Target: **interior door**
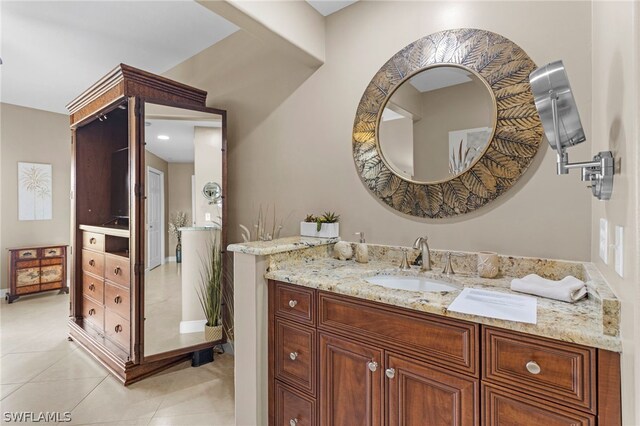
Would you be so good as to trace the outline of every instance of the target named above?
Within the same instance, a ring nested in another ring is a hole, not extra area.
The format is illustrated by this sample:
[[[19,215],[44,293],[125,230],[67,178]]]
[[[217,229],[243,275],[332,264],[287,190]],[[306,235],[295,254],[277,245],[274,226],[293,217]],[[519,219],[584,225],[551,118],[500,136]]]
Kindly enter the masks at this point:
[[[147,226],[148,256],[148,268],[152,269],[158,266],[162,263],[162,196],[163,196],[162,183],[163,175],[153,168],[148,168],[147,179],[148,188],[147,201]]]

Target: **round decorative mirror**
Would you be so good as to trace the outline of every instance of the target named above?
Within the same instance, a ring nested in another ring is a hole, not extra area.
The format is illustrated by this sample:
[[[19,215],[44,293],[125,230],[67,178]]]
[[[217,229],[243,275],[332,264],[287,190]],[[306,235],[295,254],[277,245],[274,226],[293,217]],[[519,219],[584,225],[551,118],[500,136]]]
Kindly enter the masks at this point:
[[[543,131],[533,100],[527,76],[537,67],[523,50],[511,41],[495,33],[474,29],[458,29],[439,32],[420,39],[398,52],[379,70],[368,85],[357,109],[353,132],[353,155],[358,172],[368,189],[382,201],[400,212],[418,217],[439,218],[454,216],[472,211],[488,203],[509,189],[523,174],[538,151]]]
[[[213,204],[218,202],[221,200],[222,192],[221,186],[215,182],[207,182],[204,186],[202,192],[204,196],[209,202],[209,204]]]
[[[381,154],[387,165],[398,175],[408,180],[419,183],[431,183],[445,181],[469,169],[484,153],[492,137],[495,126],[496,116],[495,98],[491,89],[482,78],[470,69],[454,65],[437,65],[420,71],[399,85],[385,104],[379,124],[378,142]]]

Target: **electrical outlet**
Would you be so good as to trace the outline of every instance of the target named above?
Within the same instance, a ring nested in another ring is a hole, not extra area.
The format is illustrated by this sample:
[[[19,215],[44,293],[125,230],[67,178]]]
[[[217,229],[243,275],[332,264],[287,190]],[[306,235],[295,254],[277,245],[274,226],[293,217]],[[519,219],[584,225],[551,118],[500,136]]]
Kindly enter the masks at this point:
[[[599,255],[605,264],[608,264],[608,223],[607,219],[601,218],[599,224],[600,222],[599,231]]]
[[[615,229],[614,251],[615,263],[615,270],[617,274],[623,277],[623,261],[624,255],[623,246],[624,248],[623,241],[623,226],[616,226]]]
[[[211,221],[211,213],[207,212],[205,214],[205,220],[207,221]]]

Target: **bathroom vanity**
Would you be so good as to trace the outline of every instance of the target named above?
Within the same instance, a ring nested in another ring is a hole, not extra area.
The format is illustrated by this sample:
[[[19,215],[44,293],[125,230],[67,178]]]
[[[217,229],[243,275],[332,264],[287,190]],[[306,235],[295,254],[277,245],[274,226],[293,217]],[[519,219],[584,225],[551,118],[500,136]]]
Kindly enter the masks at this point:
[[[370,245],[371,262],[365,265],[331,258],[332,245],[322,245],[291,251],[292,241],[284,241],[288,251],[278,253],[277,242],[269,249],[262,243],[229,246],[240,257],[251,254],[263,257],[268,298],[268,343],[264,349],[267,359],[268,423],[272,425],[400,425],[448,424],[457,425],[620,425],[620,340],[618,334],[619,304],[592,264],[525,258],[501,257],[502,276],[495,279],[479,279],[473,272],[474,253],[462,253],[454,258],[455,275],[448,277],[439,274],[443,253],[434,252],[434,276],[461,286],[508,292],[509,279],[536,271],[552,280],[569,273],[587,282],[590,298],[574,304],[538,298],[538,324],[519,323],[451,312],[446,308],[460,292],[415,292],[390,289],[366,282],[364,278],[383,273],[397,274],[401,248]]]

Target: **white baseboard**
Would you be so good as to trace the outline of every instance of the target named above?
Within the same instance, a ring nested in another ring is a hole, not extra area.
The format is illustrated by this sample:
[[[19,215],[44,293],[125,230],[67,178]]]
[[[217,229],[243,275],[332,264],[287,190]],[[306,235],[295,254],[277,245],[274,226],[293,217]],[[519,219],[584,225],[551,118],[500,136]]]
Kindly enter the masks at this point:
[[[0,289],[0,298],[3,299],[4,299],[9,291],[9,289]]]
[[[180,321],[180,334],[192,333],[199,332],[203,332],[205,324],[206,324],[206,320],[195,320],[191,321]]]
[[[176,257],[174,256],[170,256],[166,257],[165,261],[166,263],[171,262],[176,262]]]

